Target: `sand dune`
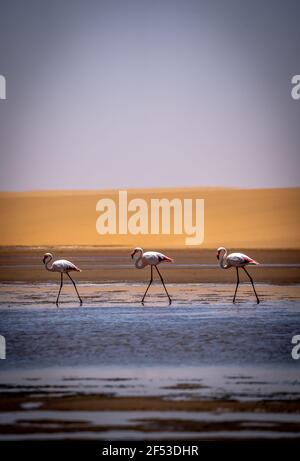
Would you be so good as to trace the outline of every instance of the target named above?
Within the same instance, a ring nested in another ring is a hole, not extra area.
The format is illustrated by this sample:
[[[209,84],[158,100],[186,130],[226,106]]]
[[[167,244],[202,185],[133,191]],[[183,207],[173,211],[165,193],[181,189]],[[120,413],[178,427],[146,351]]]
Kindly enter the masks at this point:
[[[0,193],[0,211],[1,215],[0,238],[0,246],[54,246],[58,245],[87,246],[117,246],[130,247],[138,245],[148,248],[180,248],[185,246],[185,237],[181,235],[99,235],[96,230],[96,220],[100,213],[95,210],[98,200],[105,197],[117,200],[118,191],[48,191],[18,192],[12,193],[4,192]],[[300,247],[299,235],[300,227],[299,207],[300,199],[300,189],[262,189],[250,190],[211,188],[128,190],[128,198],[143,198],[149,203],[152,198],[203,198],[205,202],[205,238],[201,248],[214,248],[222,244],[231,248],[274,248],[291,249]]]

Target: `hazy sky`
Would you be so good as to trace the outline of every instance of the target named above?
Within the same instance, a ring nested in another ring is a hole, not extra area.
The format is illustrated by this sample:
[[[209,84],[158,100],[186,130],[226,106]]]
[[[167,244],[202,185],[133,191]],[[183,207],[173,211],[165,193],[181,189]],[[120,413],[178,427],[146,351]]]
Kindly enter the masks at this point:
[[[0,6],[0,71],[7,79],[7,101],[0,100],[0,190],[114,188],[176,186],[231,186],[254,187],[299,186],[300,157],[300,102],[291,98],[291,77],[300,73],[300,0],[248,0],[35,0],[2,0]]]

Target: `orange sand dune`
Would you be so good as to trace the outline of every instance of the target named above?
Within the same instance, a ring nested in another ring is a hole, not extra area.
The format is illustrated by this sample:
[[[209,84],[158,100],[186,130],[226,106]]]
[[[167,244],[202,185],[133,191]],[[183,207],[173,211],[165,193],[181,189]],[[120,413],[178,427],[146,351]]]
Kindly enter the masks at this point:
[[[118,191],[44,191],[0,193],[0,211],[1,215],[0,238],[0,246],[50,246],[61,245],[84,246],[123,246],[127,247],[138,246],[158,248],[185,247],[185,236],[181,235],[99,235],[96,230],[96,220],[100,213],[96,211],[96,204],[100,198],[113,198],[117,201]],[[261,189],[249,190],[214,188],[192,188],[182,189],[128,190],[128,199],[141,198],[149,202],[151,198],[203,198],[205,202],[205,238],[201,248],[214,248],[220,245],[236,248],[299,248],[300,222],[299,213],[300,189]]]

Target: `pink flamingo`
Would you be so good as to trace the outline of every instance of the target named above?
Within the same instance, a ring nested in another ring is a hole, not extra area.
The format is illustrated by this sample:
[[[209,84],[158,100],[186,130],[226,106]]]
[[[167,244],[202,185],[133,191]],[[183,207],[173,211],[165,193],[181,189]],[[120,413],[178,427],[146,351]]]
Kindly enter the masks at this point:
[[[136,269],[142,269],[149,265],[151,269],[151,278],[143,297],[141,301],[142,305],[144,305],[144,300],[149,288],[153,281],[153,268],[154,266],[158,274],[163,285],[165,291],[169,300],[169,306],[172,302],[172,301],[167,290],[162,276],[157,266],[162,262],[173,263],[173,259],[172,259],[165,255],[159,252],[153,251],[143,252],[142,248],[137,247],[131,254],[132,259],[134,259]]]
[[[81,271],[81,269],[80,269],[71,262],[67,260],[63,259],[54,261],[50,268],[48,265],[53,258],[53,255],[50,253],[45,253],[43,258],[43,262],[45,265],[45,267],[48,271],[57,272],[61,274],[61,282],[59,292],[56,301],[56,305],[58,306],[59,297],[60,295],[63,284],[63,274],[66,274],[70,279],[75,289],[80,302],[80,306],[82,304],[82,300],[78,292],[76,285],[74,281],[69,274],[69,272],[74,271],[82,272]]]
[[[233,303],[235,303],[236,295],[239,284],[239,268],[242,268],[248,276],[251,282],[256,298],[258,305],[260,301],[256,292],[252,278],[244,266],[251,264],[258,265],[259,263],[246,255],[242,253],[232,253],[227,256],[227,250],[223,247],[219,247],[217,251],[217,258],[220,262],[220,267],[223,269],[227,269],[231,267],[236,267],[237,277],[237,282],[235,291],[233,299]]]

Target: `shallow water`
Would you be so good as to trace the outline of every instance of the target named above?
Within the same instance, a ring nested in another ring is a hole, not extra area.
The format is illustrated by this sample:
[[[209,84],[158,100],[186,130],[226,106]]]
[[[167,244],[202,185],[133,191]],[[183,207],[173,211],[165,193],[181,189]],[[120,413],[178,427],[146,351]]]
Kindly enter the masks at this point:
[[[249,286],[241,286],[239,294],[239,304],[231,305],[232,287],[224,285],[198,285],[168,286],[174,300],[170,308],[159,285],[155,285],[144,307],[134,301],[140,300],[145,285],[111,284],[84,284],[84,305],[80,307],[70,287],[65,287],[61,297],[62,302],[58,309],[53,303],[57,290],[57,284],[30,285],[26,284],[1,284],[0,323],[1,334],[5,336],[7,345],[7,359],[0,364],[1,369],[50,367],[55,366],[149,366],[258,365],[299,366],[291,356],[293,335],[300,334],[300,304],[298,300],[299,287],[287,287],[258,285],[257,289],[262,299],[261,305],[255,304]]]
[[[6,337],[7,359],[0,361],[0,393],[25,393],[33,398],[20,408],[20,415],[4,413],[1,420],[16,426],[19,432],[2,438],[43,438],[43,434],[35,434],[34,419],[46,419],[46,412],[39,408],[39,396],[55,397],[80,394],[112,396],[153,396],[170,400],[214,399],[243,401],[286,400],[300,401],[300,360],[292,360],[292,337],[300,332],[300,319],[299,286],[279,286],[258,284],[257,289],[262,301],[259,306],[254,303],[252,291],[248,285],[242,285],[239,292],[239,304],[232,305],[231,300],[234,285],[168,285],[174,301],[169,308],[160,286],[155,284],[144,308],[139,303],[145,284],[81,284],[80,289],[85,303],[80,307],[70,286],[64,288],[59,309],[53,303],[57,292],[57,284],[2,283],[0,287],[0,333]],[[232,426],[228,435],[225,430],[219,431],[215,437],[276,437],[278,429],[282,437],[296,437],[296,433],[292,426],[286,431],[276,426],[276,417],[281,424],[299,424],[298,414],[258,415],[248,416],[244,414],[237,432]],[[117,412],[119,420],[124,419],[125,431],[112,429],[100,434],[93,426],[96,422],[90,413],[71,411],[73,417],[89,418],[89,430],[68,432],[68,438],[146,438],[145,430],[130,429],[132,416],[141,417],[151,426],[151,418],[179,418],[175,411],[171,416],[162,411],[153,416],[148,411],[134,415]],[[160,422],[163,426],[158,430],[146,431],[150,438],[168,438],[172,435],[167,422]],[[24,423],[15,422],[24,413],[32,428],[27,435],[22,433]],[[176,422],[176,438],[195,437],[195,433],[186,429],[181,432]],[[55,434],[47,433],[44,438],[64,438],[63,425],[58,424]],[[189,422],[201,417],[204,422],[210,420],[206,414],[196,416],[188,412]],[[52,419],[68,419],[69,412],[55,412]],[[113,413],[97,412],[97,418],[107,422]],[[218,420],[225,424],[232,413],[222,413]],[[202,429],[197,437],[206,437]],[[210,437],[214,434],[211,426]]]
[[[104,367],[83,365],[81,366],[57,367],[21,370],[16,371],[8,370],[3,371],[1,375],[0,393],[25,393],[32,396],[46,396],[59,397],[77,395],[92,395],[126,397],[157,397],[170,400],[187,400],[191,399],[208,400],[224,400],[233,399],[240,402],[270,400],[300,400],[300,375],[298,367],[249,366],[242,367],[234,366],[200,366],[196,367],[186,366],[176,367],[148,366],[108,366]],[[30,404],[26,404],[21,408],[31,410],[39,407],[37,398]]]

